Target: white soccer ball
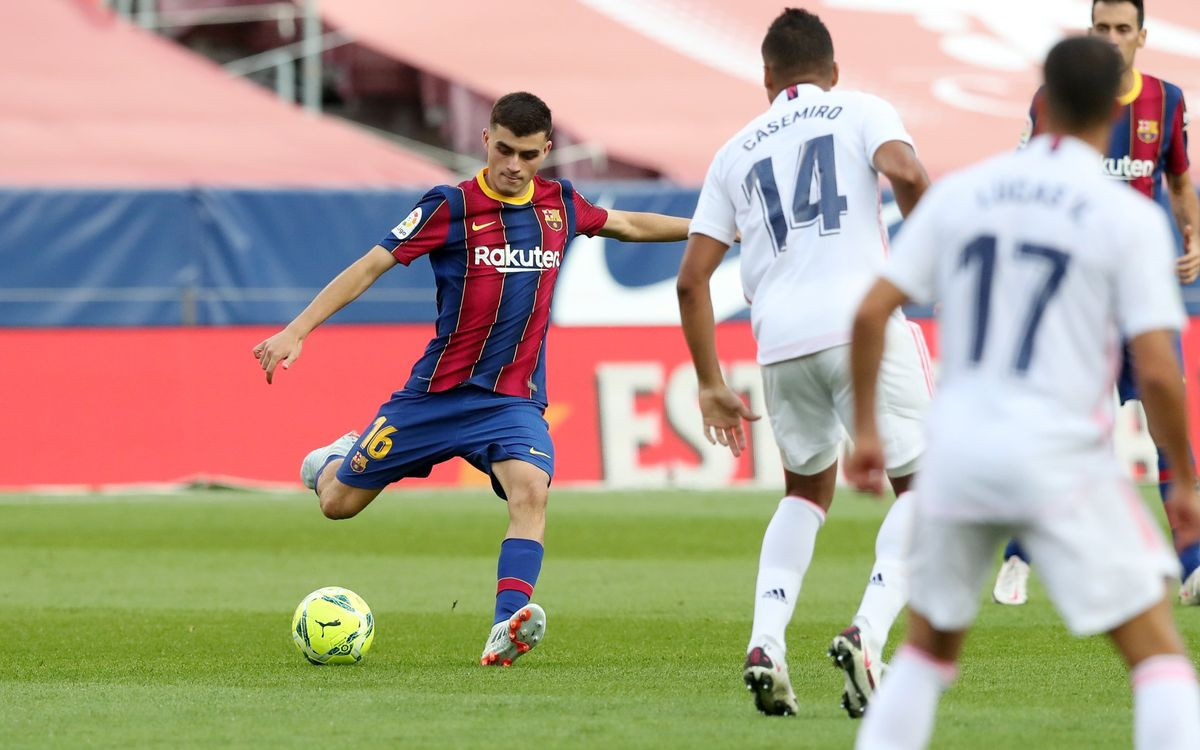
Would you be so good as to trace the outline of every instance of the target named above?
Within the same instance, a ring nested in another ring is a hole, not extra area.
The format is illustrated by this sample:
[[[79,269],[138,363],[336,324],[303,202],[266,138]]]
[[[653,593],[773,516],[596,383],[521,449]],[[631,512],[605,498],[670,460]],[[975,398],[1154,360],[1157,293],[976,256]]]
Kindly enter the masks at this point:
[[[324,587],[305,596],[295,611],[292,624],[292,638],[298,650],[310,662],[317,665],[332,664],[350,664],[359,662],[369,649],[373,641],[375,631],[373,614],[365,601],[351,590],[339,587]]]

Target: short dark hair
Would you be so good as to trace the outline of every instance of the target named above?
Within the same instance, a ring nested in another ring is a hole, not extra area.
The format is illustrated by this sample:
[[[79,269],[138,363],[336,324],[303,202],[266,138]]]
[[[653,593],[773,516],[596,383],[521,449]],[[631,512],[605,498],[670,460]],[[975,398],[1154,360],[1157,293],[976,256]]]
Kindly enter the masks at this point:
[[[1143,28],[1144,24],[1145,14],[1144,4],[1143,0],[1093,0],[1092,11],[1092,19],[1094,24],[1094,16],[1095,6],[1102,3],[1107,4],[1118,4],[1123,2],[1127,2],[1135,6],[1137,13],[1137,21],[1139,29]]]
[[[784,74],[816,73],[825,74],[833,71],[834,53],[831,35],[818,16],[803,9],[787,8],[772,22],[763,40],[761,50],[764,64]]]
[[[1067,129],[1080,130],[1111,121],[1115,101],[1118,96],[1124,61],[1113,46],[1097,37],[1075,36],[1059,42],[1048,53],[1044,66],[1044,92],[1046,104],[1054,120]]]
[[[525,137],[542,131],[548,138],[553,130],[551,110],[538,96],[527,92],[521,91],[507,94],[499,98],[493,106],[490,117],[490,127],[503,126],[512,132],[516,137]]]

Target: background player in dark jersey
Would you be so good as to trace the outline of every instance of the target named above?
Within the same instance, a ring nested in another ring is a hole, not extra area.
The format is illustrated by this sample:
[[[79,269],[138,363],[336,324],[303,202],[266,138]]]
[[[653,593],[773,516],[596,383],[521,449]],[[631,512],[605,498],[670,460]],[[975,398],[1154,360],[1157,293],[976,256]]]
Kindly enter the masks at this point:
[[[1200,273],[1200,201],[1188,173],[1187,134],[1188,115],[1181,88],[1135,69],[1136,52],[1146,44],[1143,0],[1093,0],[1090,35],[1107,40],[1118,49],[1124,64],[1116,115],[1102,168],[1109,177],[1128,182],[1132,187],[1171,211],[1184,241],[1184,252],[1177,260],[1177,273],[1182,283],[1192,283]],[[1013,541],[1005,550],[1005,559],[993,591],[995,601],[1016,606],[1027,601],[1028,555]],[[1180,552],[1184,580],[1179,600],[1186,605],[1200,605],[1200,545],[1192,545]],[[1138,399],[1129,352],[1126,348],[1117,385],[1121,402]],[[1035,95],[1024,141],[1042,131],[1038,116],[1042,97],[1041,90]],[[1165,502],[1171,476],[1162,448],[1158,448],[1159,490]],[[1147,422],[1156,446],[1161,446],[1154,421]]]
[[[392,267],[428,255],[437,285],[436,332],[405,385],[384,404],[361,437],[353,432],[309,454],[302,463],[302,481],[317,493],[323,513],[332,520],[353,517],[389,484],[404,478],[427,476],[434,465],[459,456],[491,476],[493,488],[507,503],[510,522],[500,550],[494,624],[481,658],[483,665],[507,665],[542,640],[546,613],[529,601],[542,564],[545,516],[554,452],[546,421],[545,350],[554,285],[567,245],[576,234],[599,235],[626,241],[677,241],[687,239],[688,219],[653,214],[600,209],[578,194],[567,180],[546,180],[535,175],[551,147],[551,110],[537,96],[519,91],[498,99],[483,137],[488,167],[461,184],[435,186],[382,241],[331,281],[289,325],[252,349],[270,384],[277,365],[286,368],[299,357],[304,338]]]

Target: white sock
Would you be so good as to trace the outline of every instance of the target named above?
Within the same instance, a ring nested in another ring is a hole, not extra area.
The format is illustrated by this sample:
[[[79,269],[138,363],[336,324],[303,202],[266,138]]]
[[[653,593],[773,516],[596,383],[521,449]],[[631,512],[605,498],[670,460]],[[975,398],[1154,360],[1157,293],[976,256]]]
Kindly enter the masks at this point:
[[[855,750],[915,750],[927,747],[933,732],[935,716],[941,695],[954,681],[957,671],[955,665],[937,660],[910,644],[904,644],[898,649],[887,674],[866,713],[856,741]]]
[[[859,627],[867,652],[872,659],[882,659],[883,651],[891,627],[908,600],[909,588],[907,557],[915,510],[912,492],[905,492],[896,499],[885,518],[877,534],[875,550],[876,560],[859,608],[851,623]]]
[[[1200,689],[1194,668],[1186,656],[1175,654],[1165,654],[1147,658],[1135,666],[1131,673],[1134,698],[1134,729],[1135,747],[1139,750],[1194,750],[1200,747]]]
[[[811,561],[816,537],[825,519],[825,512],[814,503],[800,497],[786,497],[781,500],[766,530],[762,544],[755,596],[754,619],[749,649],[765,643],[773,648],[781,658],[786,654],[785,631],[791,618],[804,576]]]

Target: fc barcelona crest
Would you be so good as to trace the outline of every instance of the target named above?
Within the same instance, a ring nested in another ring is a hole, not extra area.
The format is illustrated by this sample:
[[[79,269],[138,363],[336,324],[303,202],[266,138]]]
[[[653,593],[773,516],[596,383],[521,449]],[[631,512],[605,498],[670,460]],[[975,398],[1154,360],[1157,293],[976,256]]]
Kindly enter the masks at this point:
[[[549,208],[543,208],[542,211],[544,220],[548,228],[553,231],[561,231],[563,228],[563,221],[559,209]]]
[[[1139,140],[1148,144],[1156,142],[1159,137],[1159,122],[1156,120],[1149,120],[1139,119],[1137,125],[1136,133]]]
[[[367,459],[361,451],[357,451],[351,460],[351,469],[356,473],[363,473],[367,466]]]

